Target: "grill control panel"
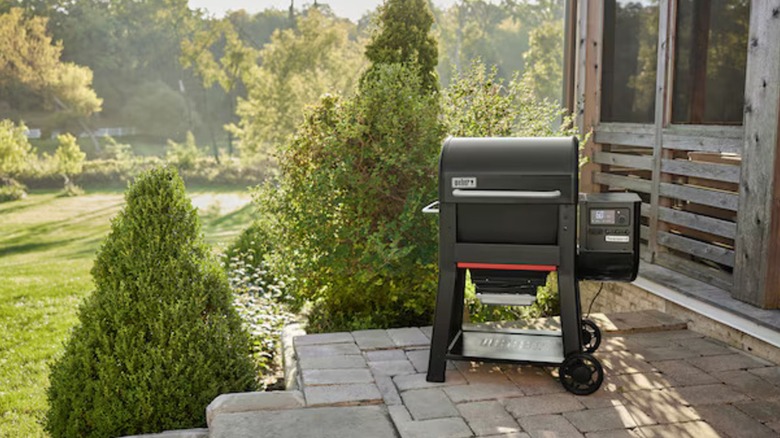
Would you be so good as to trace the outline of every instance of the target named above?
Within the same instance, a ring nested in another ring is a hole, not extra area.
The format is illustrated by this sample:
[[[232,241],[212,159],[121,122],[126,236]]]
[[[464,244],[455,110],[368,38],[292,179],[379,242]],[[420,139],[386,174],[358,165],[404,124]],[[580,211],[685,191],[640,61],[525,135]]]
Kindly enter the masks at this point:
[[[599,193],[595,194],[581,194],[579,205],[579,236],[578,277],[584,279],[633,279],[638,263],[639,223],[641,199],[635,194],[629,193]]]

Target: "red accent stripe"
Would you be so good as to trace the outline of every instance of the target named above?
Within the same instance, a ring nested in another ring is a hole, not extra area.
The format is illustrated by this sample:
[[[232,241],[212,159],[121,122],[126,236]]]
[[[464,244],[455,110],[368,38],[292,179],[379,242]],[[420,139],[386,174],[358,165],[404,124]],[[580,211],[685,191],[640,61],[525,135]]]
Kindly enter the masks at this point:
[[[481,269],[504,270],[513,270],[536,271],[542,271],[546,272],[557,271],[557,266],[553,265],[537,265],[515,264],[500,264],[480,263],[458,262],[457,265],[458,268]]]

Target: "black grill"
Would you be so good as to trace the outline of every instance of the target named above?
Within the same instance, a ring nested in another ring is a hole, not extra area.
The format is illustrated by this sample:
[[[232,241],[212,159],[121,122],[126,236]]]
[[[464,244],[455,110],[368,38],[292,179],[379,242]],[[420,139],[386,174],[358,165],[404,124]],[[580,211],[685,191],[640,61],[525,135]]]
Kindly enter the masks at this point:
[[[601,367],[591,353],[600,340],[600,333],[594,323],[581,321],[578,279],[634,280],[638,264],[639,198],[634,194],[578,195],[578,144],[576,138],[448,138],[442,146],[439,183],[440,273],[428,374],[428,381],[444,381],[446,359],[461,360],[471,359],[559,365],[563,385],[573,393],[586,394],[595,391],[603,378]],[[466,271],[476,286],[477,297],[486,305],[531,305],[536,298],[536,288],[545,282],[550,271],[557,273],[561,313],[559,330],[490,329],[462,324]],[[577,245],[578,204],[581,218],[579,257]]]

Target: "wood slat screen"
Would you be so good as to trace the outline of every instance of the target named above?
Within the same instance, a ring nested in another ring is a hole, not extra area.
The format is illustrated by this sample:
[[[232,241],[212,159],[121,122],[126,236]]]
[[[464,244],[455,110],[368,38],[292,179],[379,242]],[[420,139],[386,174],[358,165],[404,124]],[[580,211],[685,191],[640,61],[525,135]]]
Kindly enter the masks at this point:
[[[742,127],[718,126],[673,126],[657,131],[653,124],[602,123],[595,131],[594,139],[601,147],[593,156],[593,162],[599,166],[592,178],[602,191],[634,191],[643,199],[641,236],[647,247],[643,252],[643,258],[727,289],[733,286],[734,252],[741,159],[740,155],[743,132]],[[653,181],[654,152],[660,155],[660,181]],[[658,193],[656,206],[652,201],[655,189]],[[656,142],[656,131],[663,137],[660,142]]]

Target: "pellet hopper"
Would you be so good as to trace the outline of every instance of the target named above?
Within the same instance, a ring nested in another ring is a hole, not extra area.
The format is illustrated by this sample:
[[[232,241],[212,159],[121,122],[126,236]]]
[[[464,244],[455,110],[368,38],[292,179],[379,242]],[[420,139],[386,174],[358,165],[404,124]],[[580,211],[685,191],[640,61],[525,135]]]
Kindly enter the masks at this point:
[[[597,390],[603,381],[603,368],[592,354],[600,342],[601,334],[594,322],[582,320],[578,280],[587,279],[632,281],[637,274],[640,200],[636,194],[618,193],[579,195],[578,190],[578,142],[576,138],[451,138],[444,142],[440,155],[438,211],[432,203],[423,211],[439,213],[439,280],[427,381],[444,382],[447,360],[473,360],[524,363],[559,367],[560,379],[565,389],[577,394],[589,394]],[[464,294],[467,270],[475,286],[477,298],[487,305],[522,306],[534,304],[537,289],[552,271],[557,273],[560,308],[560,330],[493,329],[463,325]]]

